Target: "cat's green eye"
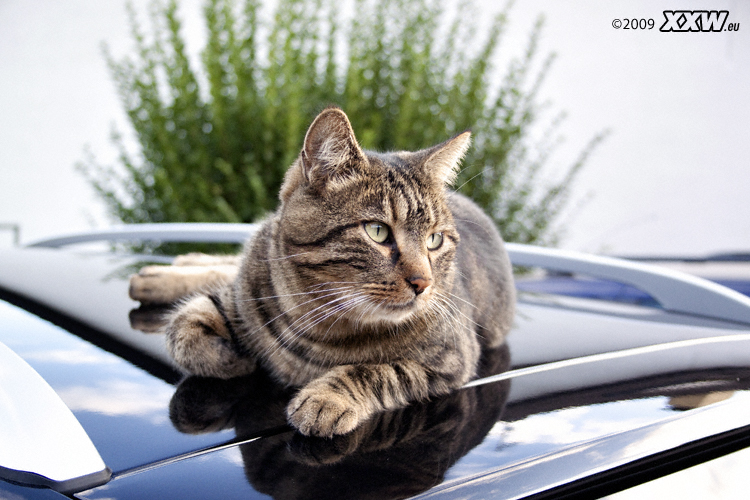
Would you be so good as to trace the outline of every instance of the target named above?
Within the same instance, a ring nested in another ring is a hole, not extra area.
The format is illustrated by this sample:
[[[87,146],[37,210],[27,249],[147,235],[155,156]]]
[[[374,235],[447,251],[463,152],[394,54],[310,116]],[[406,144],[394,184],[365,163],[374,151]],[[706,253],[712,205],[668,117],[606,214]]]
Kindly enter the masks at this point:
[[[389,228],[385,225],[381,223],[373,222],[369,222],[364,224],[365,230],[372,240],[378,243],[384,243],[388,239],[389,235]]]
[[[443,233],[437,232],[432,234],[427,237],[427,242],[426,242],[428,250],[436,250],[442,245],[443,241]]]

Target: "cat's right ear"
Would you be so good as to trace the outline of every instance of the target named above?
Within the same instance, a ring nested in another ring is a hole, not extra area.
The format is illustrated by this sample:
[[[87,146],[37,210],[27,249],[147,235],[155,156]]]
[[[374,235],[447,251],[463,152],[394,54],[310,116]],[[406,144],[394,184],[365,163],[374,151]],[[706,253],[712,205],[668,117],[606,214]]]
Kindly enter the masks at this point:
[[[367,161],[365,156],[358,144],[347,115],[339,108],[332,107],[324,110],[317,116],[307,131],[301,156],[302,170],[306,181],[313,186],[319,188],[344,184],[356,174],[359,164]]]

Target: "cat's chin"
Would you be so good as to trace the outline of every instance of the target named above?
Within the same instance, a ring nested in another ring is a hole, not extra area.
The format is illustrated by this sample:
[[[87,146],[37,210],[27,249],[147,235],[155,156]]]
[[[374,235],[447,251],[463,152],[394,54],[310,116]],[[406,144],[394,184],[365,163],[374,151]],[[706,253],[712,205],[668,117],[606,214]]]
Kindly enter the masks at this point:
[[[415,299],[408,302],[400,304],[380,304],[375,308],[370,308],[367,313],[358,316],[358,323],[366,325],[396,325],[404,322],[419,312],[421,308],[418,300]]]

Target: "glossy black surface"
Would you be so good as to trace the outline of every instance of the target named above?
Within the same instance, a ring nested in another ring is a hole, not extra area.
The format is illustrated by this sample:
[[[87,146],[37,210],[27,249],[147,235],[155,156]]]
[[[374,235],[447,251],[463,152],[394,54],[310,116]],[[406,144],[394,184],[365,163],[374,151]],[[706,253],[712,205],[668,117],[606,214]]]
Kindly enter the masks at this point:
[[[161,334],[141,332],[130,325],[148,330],[154,313],[127,299],[127,273],[139,264],[133,257],[88,256],[40,250],[16,252],[2,263],[12,262],[14,268],[0,267],[0,295],[57,323],[51,323],[6,302],[0,302],[0,339],[26,359],[54,388],[83,425],[115,476],[107,485],[77,494],[78,498],[401,498],[415,495],[433,498],[518,498],[620,467],[642,456],[626,450],[648,454],[694,439],[691,422],[701,422],[697,429],[708,434],[750,423],[750,413],[724,412],[722,408],[750,408],[750,332],[736,325],[665,314],[646,308],[627,308],[581,302],[521,300],[516,326],[510,338],[511,361],[503,350],[489,355],[485,373],[506,370],[509,364],[530,365],[652,343],[717,338],[713,341],[569,366],[460,391],[448,397],[380,416],[352,434],[330,441],[303,438],[284,427],[283,406],[291,392],[275,386],[261,375],[229,381],[188,378],[176,387],[174,372],[164,355]],[[46,499],[44,490],[27,491]]]
[[[115,472],[222,441],[226,435],[190,436],[176,431],[169,421],[168,405],[174,391],[174,387],[126,361],[83,340],[50,323],[5,302],[0,301],[0,340],[22,357],[49,383],[78,419],[99,451],[106,464]]]
[[[222,498],[253,497],[258,492],[277,498],[405,498],[426,490],[442,481],[446,470],[480,442],[498,419],[507,396],[508,383],[496,384],[458,392],[448,397],[378,416],[350,434],[332,439],[307,438],[286,429],[268,436],[265,431],[285,426],[283,410],[292,392],[278,387],[260,373],[256,376],[226,381],[196,378],[189,378],[180,385],[172,401],[172,420],[184,432],[202,432],[227,427],[233,428],[239,439],[251,440],[259,435],[263,437],[231,449],[170,464],[153,471],[117,478],[108,485],[80,495],[86,498],[128,497],[136,490],[149,497],[160,495],[159,482],[180,482],[180,490],[201,479],[194,469],[200,463],[204,474],[210,475],[215,468],[223,470],[220,490]],[[507,364],[507,348],[494,352],[486,365],[491,369],[500,369]],[[228,461],[243,471],[242,477],[229,469]],[[160,478],[153,482],[146,480],[147,476]],[[195,484],[198,489],[206,487]]]
[[[105,486],[80,494],[84,498],[118,498],[155,497],[167,494],[171,484],[177,497],[197,490],[202,498],[264,498],[259,492],[277,499],[308,498],[403,498],[427,490],[424,495],[429,498],[487,498],[513,492],[515,497],[537,493],[537,489],[555,486],[549,479],[570,477],[582,468],[611,465],[610,459],[629,459],[623,450],[656,447],[662,442],[681,445],[680,425],[685,416],[741,399],[748,409],[750,369],[683,373],[631,381],[623,385],[594,387],[566,396],[559,394],[505,405],[501,418],[496,420],[497,404],[504,400],[506,387],[492,384],[460,392],[449,398],[380,417],[353,435],[333,441],[304,439],[288,431],[262,437],[261,430],[284,424],[279,412],[287,395],[268,393],[269,385],[258,379],[223,382],[188,378],[179,388],[172,404],[183,408],[175,413],[179,428],[191,432],[229,425],[240,437],[257,441],[164,465],[154,469],[117,478]],[[709,431],[715,415],[705,415],[697,424]],[[211,489],[211,478],[222,477]]]
[[[30,488],[6,482],[0,480],[0,497],[4,500],[28,499],[33,500],[65,500],[69,497],[51,490],[43,488]]]

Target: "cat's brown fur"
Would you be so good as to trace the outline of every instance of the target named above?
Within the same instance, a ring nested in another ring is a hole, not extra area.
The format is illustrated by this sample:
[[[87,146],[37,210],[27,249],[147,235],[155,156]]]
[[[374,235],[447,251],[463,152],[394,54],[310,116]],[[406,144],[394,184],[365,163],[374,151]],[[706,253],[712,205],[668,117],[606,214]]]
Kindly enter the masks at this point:
[[[308,130],[302,152],[287,174],[280,195],[281,207],[267,220],[247,245],[237,277],[232,283],[190,298],[173,312],[167,330],[167,345],[175,360],[193,374],[225,378],[248,374],[260,363],[283,384],[302,387],[286,408],[288,421],[304,434],[324,436],[347,433],[376,412],[393,409],[456,389],[474,377],[481,349],[500,346],[510,328],[514,310],[514,291],[510,265],[499,235],[489,218],[468,199],[447,189],[470,142],[468,131],[432,148],[416,152],[372,153],[360,149],[345,113],[330,107],[318,116]],[[390,236],[380,244],[367,234],[365,223],[376,222]]]

